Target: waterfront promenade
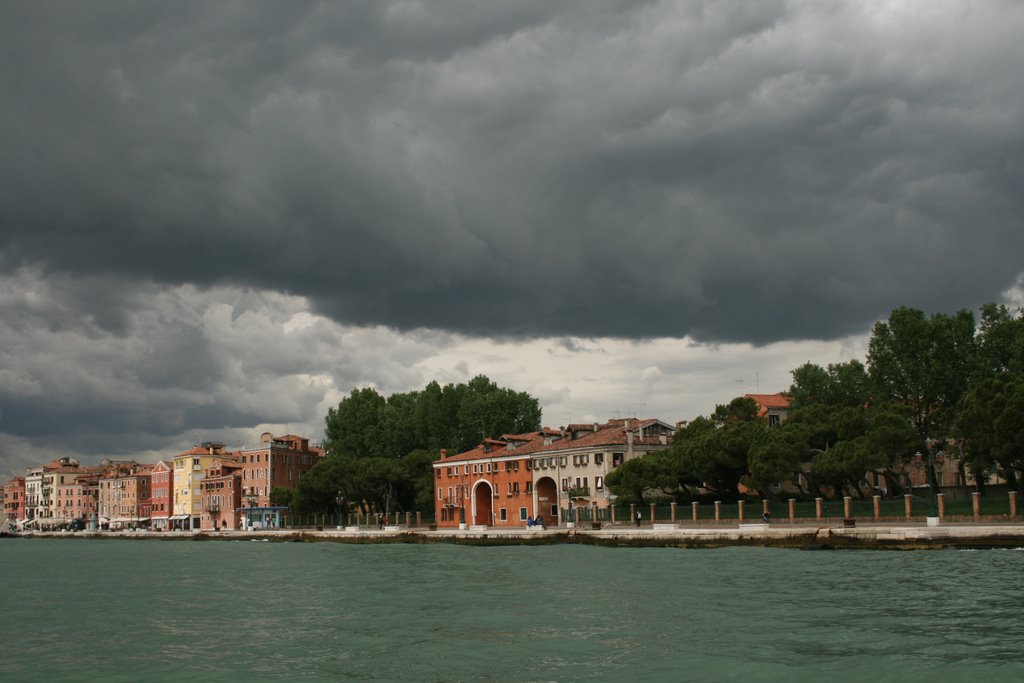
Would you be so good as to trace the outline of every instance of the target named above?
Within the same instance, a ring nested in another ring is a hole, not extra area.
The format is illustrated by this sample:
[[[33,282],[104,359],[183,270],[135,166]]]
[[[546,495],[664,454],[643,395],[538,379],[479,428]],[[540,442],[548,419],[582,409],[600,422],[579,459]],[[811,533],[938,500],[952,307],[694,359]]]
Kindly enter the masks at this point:
[[[471,545],[541,545],[567,543],[617,547],[653,547],[712,548],[734,546],[750,546],[813,549],[884,549],[901,550],[957,548],[1024,548],[1024,522],[946,523],[936,526],[913,522],[893,523],[866,523],[851,527],[838,523],[792,523],[715,525],[657,524],[638,527],[627,525],[604,525],[600,528],[551,527],[547,529],[474,527],[435,530],[424,527],[389,526],[383,529],[360,527],[242,531],[152,532],[148,531],[64,532],[23,532],[19,538],[34,538],[235,541],[367,543],[447,543]]]

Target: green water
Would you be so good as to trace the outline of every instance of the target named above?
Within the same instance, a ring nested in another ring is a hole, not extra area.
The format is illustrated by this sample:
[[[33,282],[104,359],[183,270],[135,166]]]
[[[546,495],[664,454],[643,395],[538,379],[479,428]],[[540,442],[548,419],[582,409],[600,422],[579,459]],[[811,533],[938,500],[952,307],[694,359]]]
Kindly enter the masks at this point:
[[[248,681],[301,680],[450,681],[986,681],[1024,681],[1024,551],[818,552],[749,548],[707,550],[600,548],[584,546],[487,547],[224,542],[0,539],[0,681]]]

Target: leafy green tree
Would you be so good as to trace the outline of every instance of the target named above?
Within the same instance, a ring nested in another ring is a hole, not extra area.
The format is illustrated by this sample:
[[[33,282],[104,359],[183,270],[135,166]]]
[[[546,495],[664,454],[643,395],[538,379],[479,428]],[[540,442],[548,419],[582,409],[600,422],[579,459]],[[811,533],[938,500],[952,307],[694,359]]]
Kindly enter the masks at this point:
[[[751,399],[739,398],[726,405],[718,405],[711,418],[698,418],[676,434],[668,458],[673,467],[675,480],[683,484],[694,483],[713,492],[727,500],[738,498],[738,484],[746,477],[750,477],[750,465],[749,456],[752,446],[765,436],[768,430],[766,422],[756,416],[757,406]]]
[[[291,507],[294,496],[294,489],[283,487],[275,487],[271,489],[269,498],[271,506],[280,506]]]
[[[607,487],[625,503],[642,503],[644,499],[644,492],[653,489],[662,490],[673,487],[674,482],[668,472],[663,454],[655,453],[627,461],[608,474],[605,481]]]
[[[748,454],[749,484],[764,497],[774,497],[773,488],[774,483],[792,479],[799,470],[804,449],[787,438],[783,430],[766,430],[751,444]]]
[[[791,408],[817,404],[822,405],[842,405],[851,406],[862,405],[870,401],[870,382],[864,365],[860,361],[852,360],[845,363],[829,364],[826,369],[814,364],[807,363],[792,371],[793,381],[789,391],[792,398]]]
[[[998,377],[981,382],[961,400],[957,424],[963,436],[963,450],[972,470],[976,474],[979,490],[983,485],[983,475],[996,470],[1019,491],[1024,492],[1024,375],[1006,373]]]
[[[486,437],[497,437],[506,433],[526,433],[540,428],[541,412],[538,400],[526,393],[499,387],[483,375],[473,378],[469,383],[442,387],[433,381],[420,392],[397,393],[385,398],[370,388],[356,389],[335,408],[330,408],[325,419],[326,447],[329,453],[353,457],[375,457],[400,458],[417,449],[437,450],[444,448],[457,452],[469,450]]]
[[[387,400],[372,388],[354,389],[336,408],[329,408],[326,418],[325,447],[329,453],[346,455],[356,457],[373,457],[381,454],[384,445],[379,441],[382,413]]]
[[[968,311],[962,310],[953,315],[937,314],[928,317],[919,310],[904,307],[893,310],[888,320],[875,324],[870,341],[867,362],[869,376],[879,399],[897,401],[912,408],[911,420],[921,437],[945,436],[952,426],[955,415],[952,409],[969,388],[977,372],[978,356],[974,316]]]
[[[989,303],[981,306],[978,330],[978,338],[981,363],[982,379],[995,376],[1005,372],[1020,374],[1024,373],[1024,311],[1018,311],[1018,316],[1014,317],[1006,306]]]

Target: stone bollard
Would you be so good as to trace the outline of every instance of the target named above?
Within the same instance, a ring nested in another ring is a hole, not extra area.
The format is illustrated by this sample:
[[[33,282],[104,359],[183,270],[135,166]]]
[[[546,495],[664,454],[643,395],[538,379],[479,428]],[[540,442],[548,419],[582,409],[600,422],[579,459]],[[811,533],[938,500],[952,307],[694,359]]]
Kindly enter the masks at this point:
[[[823,500],[821,497],[817,497],[815,500],[816,520],[821,521],[823,517]]]
[[[670,520],[672,524],[676,523],[677,519],[677,503],[673,501],[670,505]]]
[[[788,502],[788,506],[789,518],[791,524],[795,524],[796,499],[790,498]]]
[[[980,504],[980,492],[972,492],[972,502],[973,514],[975,521],[979,520],[981,515]]]
[[[714,501],[715,517],[715,521],[717,522],[721,520],[721,501]]]
[[[908,521],[912,518],[912,494],[904,494],[905,506],[905,516]]]
[[[1017,492],[1012,490],[1009,494],[1009,513],[1011,518],[1015,518],[1018,514],[1018,509]]]
[[[745,501],[741,500],[738,503],[738,518],[740,523],[744,522],[745,516]]]
[[[849,496],[845,496],[843,499],[844,519],[852,519],[852,498]]]
[[[692,520],[694,523],[698,523],[698,512],[699,502],[691,502],[692,514]]]
[[[649,507],[650,507],[650,521],[652,525],[656,522],[656,504],[651,503]]]
[[[944,493],[939,493],[936,495],[937,503],[937,510],[940,521],[945,518],[945,506],[946,506]]]
[[[880,521],[881,503],[881,495],[873,495],[873,512],[875,521]]]

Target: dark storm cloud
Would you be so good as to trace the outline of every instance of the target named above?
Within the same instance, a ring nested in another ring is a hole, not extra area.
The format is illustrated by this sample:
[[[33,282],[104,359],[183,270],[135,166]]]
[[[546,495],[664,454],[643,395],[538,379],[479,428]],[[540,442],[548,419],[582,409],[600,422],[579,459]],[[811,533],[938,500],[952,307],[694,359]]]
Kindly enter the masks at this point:
[[[1024,156],[1024,55],[1019,47],[1024,8],[1011,3],[608,2],[117,3],[7,3],[0,12],[3,154],[0,158],[0,264],[89,277],[115,273],[121,280],[244,286],[305,295],[319,311],[347,323],[433,328],[496,336],[690,336],[706,341],[832,338],[861,330],[899,304],[946,311],[995,299],[1021,274]],[[115,334],[126,325],[116,300],[81,298],[99,328]]]

